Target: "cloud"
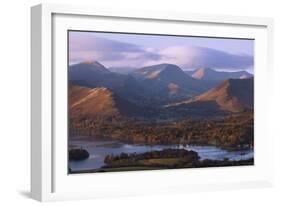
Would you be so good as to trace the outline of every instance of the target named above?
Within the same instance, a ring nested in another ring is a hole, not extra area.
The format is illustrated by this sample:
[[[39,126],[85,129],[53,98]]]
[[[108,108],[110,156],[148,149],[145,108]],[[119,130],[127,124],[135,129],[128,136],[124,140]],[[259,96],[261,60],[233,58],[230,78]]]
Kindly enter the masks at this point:
[[[150,61],[146,63],[150,64],[164,62],[172,63],[179,65],[184,68],[193,68],[206,67],[220,69],[230,69],[235,70],[235,69],[239,70],[253,67],[253,57],[248,55],[242,55],[232,54],[222,51],[209,48],[200,47],[186,46],[175,46],[166,48],[159,52],[161,59],[156,61]]]
[[[176,64],[184,69],[189,68],[207,67],[219,69],[224,69],[239,70],[253,67],[253,57],[248,55],[236,54],[228,53],[224,51],[208,48],[183,45],[163,48],[162,49],[150,47],[146,48],[138,45],[97,37],[86,33],[82,35],[78,35],[74,33],[70,33],[69,42],[69,57],[70,63],[75,63],[88,60],[95,60],[99,61],[107,66],[122,67],[122,66],[131,67],[141,67],[161,63],[169,63]]]
[[[157,60],[161,58],[159,54],[151,52],[140,46],[132,44],[111,40],[103,38],[95,37],[91,35],[78,35],[70,33],[69,40],[69,58],[70,62],[79,62],[91,60],[95,60],[103,62],[108,62],[108,64],[116,64],[113,66],[125,66],[122,64],[129,64],[126,66],[130,66],[133,62],[141,64],[143,62],[150,60]]]

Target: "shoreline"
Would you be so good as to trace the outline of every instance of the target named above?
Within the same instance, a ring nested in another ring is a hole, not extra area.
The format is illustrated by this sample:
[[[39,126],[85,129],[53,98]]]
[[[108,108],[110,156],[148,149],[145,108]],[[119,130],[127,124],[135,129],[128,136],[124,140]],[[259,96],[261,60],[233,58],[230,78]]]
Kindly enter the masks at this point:
[[[72,174],[79,173],[104,172],[115,171],[124,171],[141,170],[168,169],[191,168],[211,167],[234,166],[250,165],[254,165],[254,157],[250,157],[246,159],[235,160],[227,158],[221,159],[210,159],[206,158],[202,159],[199,154],[199,153],[193,150],[183,149],[177,149],[167,148],[169,149],[156,150],[148,151],[140,153],[126,153],[122,152],[119,154],[109,154],[105,156],[103,160],[105,165],[95,169],[84,169],[71,171],[70,167],[68,172]]]
[[[206,144],[185,143],[181,143],[177,144],[173,142],[169,143],[160,143],[162,144],[157,143],[151,144],[153,143],[144,143],[146,142],[140,143],[135,143],[131,141],[127,141],[123,139],[116,139],[109,137],[101,137],[103,138],[92,136],[74,135],[68,138],[68,146],[69,148],[73,146],[73,145],[70,144],[71,140],[76,141],[95,141],[93,140],[102,141],[116,141],[114,142],[125,144],[137,146],[174,146],[178,145],[183,146],[199,146],[205,147],[203,146],[216,147],[230,152],[233,151],[242,151],[253,150],[254,152],[254,148],[250,146],[246,147],[233,147],[216,144],[210,144],[206,143]]]

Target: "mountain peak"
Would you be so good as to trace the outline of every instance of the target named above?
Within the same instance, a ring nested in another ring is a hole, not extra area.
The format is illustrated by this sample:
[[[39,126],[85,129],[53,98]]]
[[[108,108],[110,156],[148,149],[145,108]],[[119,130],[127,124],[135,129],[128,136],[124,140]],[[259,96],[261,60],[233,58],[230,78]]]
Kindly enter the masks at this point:
[[[182,71],[181,68],[176,65],[167,63],[161,63],[163,64],[154,65],[154,67],[157,67],[163,71],[164,70],[175,70]]]
[[[178,66],[174,64],[168,63],[160,63],[162,64],[154,65],[155,66],[161,66],[166,68],[169,67],[173,67],[176,68],[174,67],[178,68]]]
[[[167,73],[167,75],[172,72],[173,74],[178,73],[183,73],[183,71],[177,65],[165,63],[161,63],[163,64],[159,64],[145,67],[139,69],[135,71],[135,74],[138,74],[143,76],[144,78],[149,79],[154,79],[158,78],[165,73]]]
[[[92,72],[106,73],[110,73],[110,71],[103,65],[97,61],[85,61],[77,64],[71,65],[69,69],[70,69],[70,72],[78,72],[78,74],[72,76],[77,77],[83,75],[81,74],[88,76]],[[85,72],[86,72],[86,74],[82,73]]]
[[[87,60],[80,63],[82,64],[95,65],[95,66],[104,68],[106,67],[97,61],[93,60]]]

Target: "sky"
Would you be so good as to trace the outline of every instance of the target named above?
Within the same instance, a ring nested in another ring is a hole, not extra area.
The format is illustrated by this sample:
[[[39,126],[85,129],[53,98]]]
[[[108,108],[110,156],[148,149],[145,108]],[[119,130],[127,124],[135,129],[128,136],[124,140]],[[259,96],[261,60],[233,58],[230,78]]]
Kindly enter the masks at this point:
[[[198,68],[212,68],[216,70],[227,71],[235,71],[246,70],[253,73],[254,53],[254,40],[244,39],[211,38],[205,37],[178,36],[158,35],[131,34],[76,31],[69,31],[69,64],[73,64],[85,61],[97,61],[107,67],[134,67],[139,68],[156,64],[167,63],[175,64],[179,66],[184,70],[190,70]]]

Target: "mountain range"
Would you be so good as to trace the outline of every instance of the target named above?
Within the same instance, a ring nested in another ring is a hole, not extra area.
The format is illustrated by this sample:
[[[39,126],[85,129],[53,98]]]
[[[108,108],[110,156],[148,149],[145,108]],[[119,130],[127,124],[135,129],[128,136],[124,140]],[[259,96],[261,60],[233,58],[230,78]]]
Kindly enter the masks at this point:
[[[252,75],[246,72],[220,72],[210,69],[200,69],[188,74],[176,65],[170,64],[161,64],[140,68],[128,74],[114,73],[98,62],[94,61],[89,61],[69,66],[68,72],[69,82],[69,105],[71,118],[92,117],[102,116],[103,118],[107,118],[123,116],[127,117],[148,116],[148,114],[154,114],[173,116],[195,113],[205,113],[228,112],[239,112],[253,108],[253,79]]]
[[[94,61],[90,62],[84,62],[69,66],[69,81],[74,84],[91,88],[100,87],[105,87],[110,89],[120,96],[130,100],[131,101],[141,105],[146,104],[165,103],[177,100],[189,98],[208,89],[208,87],[184,73],[178,66],[170,64],[162,64],[149,67],[140,68],[129,74],[122,74],[109,71],[108,69],[98,62]]]

